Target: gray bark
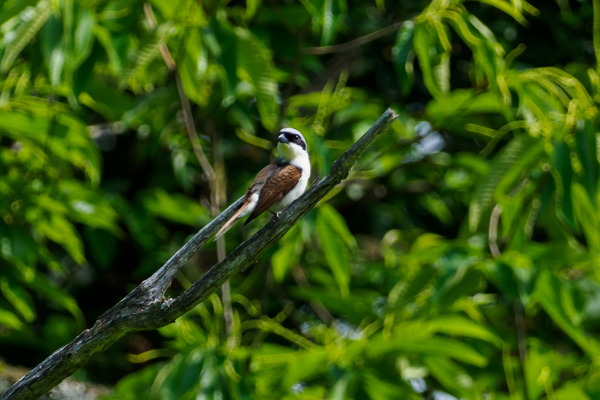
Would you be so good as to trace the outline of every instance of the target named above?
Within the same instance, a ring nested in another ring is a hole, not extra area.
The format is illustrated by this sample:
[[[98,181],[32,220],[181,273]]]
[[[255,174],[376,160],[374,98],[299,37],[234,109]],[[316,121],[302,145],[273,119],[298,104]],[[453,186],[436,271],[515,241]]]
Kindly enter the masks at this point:
[[[100,317],[91,328],[85,330],[70,343],[56,351],[13,385],[0,399],[37,399],[80,368],[86,365],[94,355],[104,350],[128,333],[135,331],[157,329],[170,323],[204,300],[234,274],[238,273],[254,263],[259,255],[274,244],[302,217],[339,183],[346,178],[353,165],[364,151],[398,116],[389,108],[365,134],[334,162],[328,175],[308,189],[304,194],[264,227],[234,250],[222,261],[215,265],[186,291],[174,298],[165,298],[164,294],[180,269],[229,218],[241,204],[240,198],[198,232],[156,272]]]

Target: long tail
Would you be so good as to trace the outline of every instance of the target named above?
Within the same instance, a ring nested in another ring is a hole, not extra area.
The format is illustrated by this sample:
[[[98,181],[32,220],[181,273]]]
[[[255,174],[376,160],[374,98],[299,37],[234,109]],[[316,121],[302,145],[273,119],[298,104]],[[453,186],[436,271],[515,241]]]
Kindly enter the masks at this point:
[[[238,220],[244,216],[243,212],[247,209],[250,204],[248,201],[247,203],[243,204],[236,212],[221,228],[217,233],[214,238],[214,240],[216,240],[229,230]]]

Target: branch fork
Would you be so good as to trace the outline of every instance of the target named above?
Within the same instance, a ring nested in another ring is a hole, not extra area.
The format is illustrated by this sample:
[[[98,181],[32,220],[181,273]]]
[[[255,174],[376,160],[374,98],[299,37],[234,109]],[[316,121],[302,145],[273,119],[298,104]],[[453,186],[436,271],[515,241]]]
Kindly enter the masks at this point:
[[[103,351],[126,334],[135,331],[157,329],[170,323],[204,300],[225,281],[254,263],[257,257],[277,241],[301,218],[307,213],[338,184],[347,177],[353,165],[364,151],[398,116],[389,108],[365,134],[334,162],[328,175],[314,184],[300,197],[255,234],[232,251],[227,258],[217,263],[187,290],[175,298],[165,298],[166,291],[181,268],[218,230],[235,212],[241,206],[242,198],[238,199],[197,233],[158,270],[127,295],[113,307],[99,317],[92,327],[85,330],[70,343],[59,349],[18,381],[0,399],[35,399],[47,392],[78,369],[86,365],[95,354]]]

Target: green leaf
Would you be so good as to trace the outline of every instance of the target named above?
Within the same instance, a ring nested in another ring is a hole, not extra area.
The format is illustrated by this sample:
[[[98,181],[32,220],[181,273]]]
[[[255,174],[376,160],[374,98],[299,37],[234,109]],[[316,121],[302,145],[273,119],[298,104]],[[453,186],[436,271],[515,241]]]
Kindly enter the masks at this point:
[[[328,349],[324,348],[317,348],[305,351],[297,351],[288,355],[285,360],[287,371],[285,375],[284,386],[291,388],[294,383],[306,380],[326,370],[328,365],[327,361],[329,353]]]
[[[210,80],[206,79],[206,75],[209,64],[207,50],[203,45],[203,40],[197,29],[187,30],[185,42],[186,51],[178,65],[180,75],[183,87],[186,94],[192,101],[201,106],[206,106],[210,98],[209,89],[210,91]]]
[[[411,58],[415,26],[413,21],[407,20],[402,26],[397,35],[396,40],[392,49],[392,53],[395,69],[399,82],[400,89],[403,95],[406,96],[410,93],[414,85],[414,66]]]
[[[468,337],[483,340],[493,344],[499,347],[502,345],[502,341],[500,337],[485,325],[459,315],[440,315],[431,320],[428,321],[428,326],[435,332],[453,335]]]
[[[522,12],[524,4],[526,9],[530,12],[536,11],[533,7],[529,5],[525,2],[520,2],[500,0],[478,0],[479,2],[488,4],[495,7],[509,15],[520,23],[525,25],[526,21]]]
[[[175,193],[169,193],[161,188],[155,188],[141,196],[143,207],[150,213],[158,217],[182,224],[193,226],[197,226],[207,221],[209,217],[208,211],[201,206],[196,202],[181,194]]]
[[[501,114],[507,109],[501,98],[496,94],[492,92],[478,92],[473,89],[456,89],[444,96],[439,97],[429,102],[426,107],[426,112],[429,120],[438,124],[446,125],[450,121],[457,118],[461,118],[465,121],[462,126],[467,123],[473,123],[473,117],[482,114]]]
[[[462,257],[457,257],[455,261],[462,263],[455,271],[449,270],[444,278],[439,280],[434,297],[439,307],[444,308],[450,307],[460,298],[476,291],[482,279],[482,274],[479,270],[474,268],[469,265],[469,260]],[[444,261],[449,264],[448,260]]]
[[[279,105],[277,101],[279,94],[272,57],[267,48],[250,31],[237,27],[235,31],[237,39],[236,49],[237,59],[237,74],[240,80],[250,83],[254,89],[259,113],[262,125],[269,131],[276,129],[276,124],[279,112]]]
[[[357,245],[356,240],[348,228],[345,220],[334,207],[327,203],[323,203],[317,208],[318,218],[323,218],[324,220],[345,244],[350,249],[356,249]]]
[[[61,80],[62,72],[65,61],[65,51],[63,39],[63,30],[62,25],[57,17],[53,15],[49,19],[44,26],[42,30],[41,41],[42,53],[43,53],[46,66],[52,86],[56,88],[60,84]]]
[[[439,382],[451,393],[463,398],[473,399],[478,398],[475,388],[475,383],[473,379],[466,370],[448,358],[436,356],[424,357],[424,362],[428,370],[435,378]]]
[[[599,170],[598,161],[596,157],[597,142],[593,129],[596,129],[590,124],[586,124],[581,120],[576,122],[575,137],[575,151],[582,167],[581,173],[582,177],[582,183],[586,189],[591,199],[595,198],[597,191]]]
[[[444,52],[440,54],[438,63],[434,66],[433,71],[434,76],[435,80],[437,86],[443,94],[448,94],[450,91],[450,52]]]
[[[35,148],[42,154],[51,154],[85,171],[92,184],[98,184],[100,177],[100,158],[99,151],[90,138],[87,126],[71,114],[56,112],[53,108],[49,110],[47,102],[37,103],[33,102],[26,104],[30,112],[6,111],[0,111],[0,130],[14,140]],[[54,116],[54,120],[49,121],[48,117],[49,113]]]
[[[440,97],[443,93],[437,82],[435,68],[441,63],[436,59],[439,57],[438,50],[439,42],[434,34],[437,30],[428,23],[419,23],[415,25],[413,41],[413,48],[417,56],[422,74],[423,82],[431,95],[435,98]]]
[[[599,221],[597,209],[593,205],[589,195],[583,186],[578,183],[573,183],[571,187],[575,215],[580,226],[581,226],[589,247],[596,255],[600,254],[600,231],[598,231]]]
[[[77,232],[72,224],[64,217],[57,214],[51,214],[43,219],[30,222],[35,223],[35,227],[38,233],[61,245],[74,260],[76,262],[81,265],[85,262],[83,244]]]
[[[371,340],[367,353],[371,357],[380,357],[393,351],[397,351],[401,354],[416,354],[426,357],[447,357],[476,366],[481,367],[486,366],[488,362],[487,358],[475,350],[470,346],[460,341],[448,338],[432,337],[428,337],[423,334],[416,334],[412,333],[402,334],[404,328],[400,325],[396,328],[398,331],[398,336],[385,339],[378,337]],[[428,325],[424,325],[421,332],[425,332]]]
[[[322,15],[321,19],[322,21],[322,27],[321,46],[329,45],[332,41],[335,31],[335,19],[333,10],[334,0],[324,0],[322,10],[321,9]]]
[[[76,321],[79,329],[83,329],[85,326],[85,318],[75,299],[62,289],[58,287],[46,277],[39,272],[30,277],[22,277],[24,283],[39,295],[56,303],[72,314]]]
[[[109,61],[109,64],[113,73],[118,75],[122,73],[124,61],[124,59],[119,51],[119,38],[112,35],[110,30],[100,24],[96,24],[93,31],[100,44],[103,46]]]
[[[556,349],[542,342],[537,338],[530,337],[527,341],[527,360],[524,364],[524,372],[530,399],[538,399],[546,393],[549,386],[559,387],[563,376],[579,366],[581,361],[573,352],[557,352]],[[581,397],[576,396],[572,399],[580,399]],[[557,400],[563,398],[556,396]]]
[[[259,8],[261,1],[262,0],[246,0],[246,16],[244,16],[248,19],[251,19],[255,15]]]
[[[553,161],[554,168],[553,171],[553,176],[556,187],[555,191],[556,203],[556,209],[558,217],[567,223],[572,230],[577,230],[573,206],[571,185],[573,177],[573,171],[571,163],[571,152],[569,146],[563,142],[554,142]]]
[[[568,399],[589,400],[594,399],[587,394],[584,388],[585,382],[578,380],[571,380],[573,381],[566,382],[562,385],[554,392],[554,396],[558,399]]]
[[[75,221],[80,222],[88,226],[107,230],[118,236],[122,233],[118,225],[118,215],[108,200],[96,191],[78,181],[65,179],[59,183],[60,199],[65,203],[69,218]]]
[[[136,106],[134,98],[112,86],[98,80],[88,80],[82,90],[83,92],[79,98],[80,102],[110,120],[123,120],[127,127],[132,123],[131,118],[134,115],[138,116],[139,112],[148,110],[143,108],[156,97],[165,97],[165,91],[158,90],[150,96],[141,99]],[[136,121],[136,127],[140,125],[140,121]],[[147,118],[142,121],[147,122]],[[156,115],[156,108],[154,112]]]
[[[16,309],[26,322],[32,323],[36,316],[35,308],[31,296],[16,282],[9,277],[4,276],[0,281],[0,290],[8,302]]]
[[[298,262],[298,253],[299,245],[301,245],[301,232],[299,226],[295,225],[280,241],[281,245],[275,252],[272,257],[271,260],[273,271],[273,276],[276,282],[281,283],[287,274]]]
[[[34,6],[40,0],[20,0],[18,1],[13,1],[11,6],[5,11],[0,13],[0,25],[4,24],[7,21],[11,19],[25,10],[26,8]]]
[[[571,292],[564,281],[556,276],[551,272],[547,270],[543,270],[537,280],[533,295],[536,301],[560,328],[584,351],[591,357],[600,357],[600,343],[592,336],[588,334],[582,329],[580,317],[579,313],[573,311],[575,302]]]
[[[0,256],[1,257],[10,262],[19,265],[30,266],[35,265],[38,255],[37,249],[39,248],[39,245],[23,227],[9,226],[0,221],[0,238],[2,238]]]
[[[91,52],[94,38],[93,34],[96,22],[93,14],[85,8],[81,8],[77,20],[73,40],[73,47],[71,63],[73,69],[78,67],[87,59]]]
[[[324,252],[325,258],[333,274],[343,298],[347,298],[349,294],[350,272],[349,250],[327,219],[318,213],[316,220],[316,228],[321,246]]]
[[[145,394],[152,390],[153,384],[160,369],[164,367],[161,363],[155,363],[147,366],[138,371],[122,377],[114,387],[110,393],[102,398],[106,400],[136,400],[143,394]],[[157,398],[156,396],[148,398],[153,400]]]
[[[307,302],[315,300],[319,301],[329,310],[335,315],[343,315],[346,320],[352,323],[358,324],[366,318],[375,318],[374,305],[380,295],[378,291],[353,288],[351,295],[346,298],[340,296],[340,292],[332,284],[323,288],[315,287],[305,287],[301,288],[297,287],[291,289],[292,295],[296,298],[303,300]],[[315,277],[316,273],[311,270],[311,278]]]
[[[25,330],[26,326],[21,321],[14,313],[1,309],[0,310],[0,324],[8,328],[15,329],[13,330],[21,331]]]
[[[416,298],[424,292],[430,289],[437,276],[436,270],[429,265],[424,265],[418,268],[415,274],[407,279],[398,281],[390,291],[388,297],[388,305],[392,310],[406,307],[412,303]]]
[[[21,12],[21,22],[16,30],[11,34],[10,39],[5,36],[3,42],[5,49],[4,54],[0,63],[0,71],[4,72],[8,71],[17,57],[21,52],[31,41],[46,22],[52,13],[52,8],[49,0],[40,0],[35,8],[27,8]]]
[[[377,400],[388,400],[398,398],[405,400],[421,400],[424,398],[415,392],[413,388],[409,387],[406,381],[402,379],[397,379],[395,375],[389,371],[384,371],[386,380],[381,379],[373,373],[362,371],[360,373],[361,377],[364,382],[364,391],[368,394],[370,399]]]
[[[156,59],[160,57],[160,45],[167,41],[169,35],[173,33],[174,29],[173,25],[169,23],[159,25],[156,29],[151,31],[142,37],[136,51],[130,51],[121,78],[121,84],[127,83],[135,88],[140,84],[139,79],[133,79],[146,71],[152,62]]]
[[[478,185],[470,205],[469,212],[469,227],[471,232],[475,232],[478,228],[484,212],[491,208],[493,196],[497,187],[507,174],[513,177],[521,174],[525,166],[516,162],[525,158],[524,154],[528,153],[531,155],[525,159],[528,161],[537,161],[535,157],[541,149],[541,142],[528,136],[517,136],[503,148],[500,154],[495,157],[487,177]]]
[[[427,194],[420,198],[420,204],[429,212],[439,220],[442,224],[446,225],[450,225],[454,220],[453,216],[450,210],[444,201],[436,192],[432,194]]]

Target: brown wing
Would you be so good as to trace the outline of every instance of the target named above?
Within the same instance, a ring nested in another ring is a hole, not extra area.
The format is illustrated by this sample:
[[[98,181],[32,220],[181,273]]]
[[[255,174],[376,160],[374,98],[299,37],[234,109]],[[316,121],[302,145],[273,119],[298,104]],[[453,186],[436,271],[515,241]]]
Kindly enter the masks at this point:
[[[213,239],[216,240],[229,230],[241,217],[240,216],[250,204],[250,199],[253,194],[260,191],[271,174],[280,167],[276,164],[270,164],[262,169],[257,175],[245,194],[244,201],[238,210],[234,214],[221,228],[217,233]]]
[[[274,163],[266,166],[258,173],[250,187],[246,190],[245,199],[248,200],[254,193],[258,192],[262,189],[269,177],[271,175],[278,169],[281,167]]]
[[[301,178],[302,170],[299,168],[290,164],[286,164],[277,167],[277,168],[266,181],[262,187],[257,205],[244,224],[246,224],[268,209],[274,204],[281,200],[287,193],[295,187]]]

